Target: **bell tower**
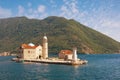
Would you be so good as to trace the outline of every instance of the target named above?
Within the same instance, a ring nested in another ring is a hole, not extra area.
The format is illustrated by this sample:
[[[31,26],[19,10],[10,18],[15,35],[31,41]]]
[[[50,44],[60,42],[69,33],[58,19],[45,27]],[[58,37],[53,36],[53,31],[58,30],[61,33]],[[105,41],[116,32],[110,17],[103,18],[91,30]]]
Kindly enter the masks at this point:
[[[77,61],[77,48],[75,46],[73,49],[73,60],[76,61]]]
[[[42,54],[43,59],[49,58],[48,57],[48,42],[47,37],[48,36],[44,35],[43,40],[43,48],[42,51],[43,49]]]

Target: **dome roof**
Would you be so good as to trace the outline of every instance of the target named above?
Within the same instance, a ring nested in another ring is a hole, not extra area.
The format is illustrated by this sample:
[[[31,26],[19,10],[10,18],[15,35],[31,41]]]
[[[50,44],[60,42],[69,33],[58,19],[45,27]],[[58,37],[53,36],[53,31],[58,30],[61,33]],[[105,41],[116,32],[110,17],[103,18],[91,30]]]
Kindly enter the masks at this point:
[[[36,46],[32,43],[27,44],[30,46]]]

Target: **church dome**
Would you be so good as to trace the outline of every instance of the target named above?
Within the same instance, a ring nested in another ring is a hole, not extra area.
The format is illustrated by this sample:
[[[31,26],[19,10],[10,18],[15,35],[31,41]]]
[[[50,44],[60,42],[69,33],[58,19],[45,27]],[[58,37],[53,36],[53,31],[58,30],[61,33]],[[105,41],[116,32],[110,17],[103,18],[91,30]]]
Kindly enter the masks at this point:
[[[30,46],[36,46],[32,43],[27,44]]]

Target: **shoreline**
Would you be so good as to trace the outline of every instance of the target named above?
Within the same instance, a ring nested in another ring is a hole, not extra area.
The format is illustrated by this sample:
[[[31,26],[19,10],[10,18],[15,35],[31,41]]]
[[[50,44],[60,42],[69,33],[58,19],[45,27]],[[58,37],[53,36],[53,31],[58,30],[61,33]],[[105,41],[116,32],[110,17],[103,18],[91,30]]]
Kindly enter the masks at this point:
[[[21,62],[31,62],[40,63],[51,64],[55,64],[68,65],[82,65],[88,63],[88,61],[86,60],[79,60],[79,59],[76,61],[70,60],[56,59],[24,59],[12,58],[12,61]]]

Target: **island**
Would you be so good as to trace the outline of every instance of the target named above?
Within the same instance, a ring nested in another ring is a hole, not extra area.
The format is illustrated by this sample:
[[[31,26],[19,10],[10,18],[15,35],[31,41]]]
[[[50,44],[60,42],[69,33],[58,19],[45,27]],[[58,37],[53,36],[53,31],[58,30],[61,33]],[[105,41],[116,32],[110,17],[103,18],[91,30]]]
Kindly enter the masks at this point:
[[[61,50],[59,53],[58,57],[49,57],[48,54],[48,40],[46,34],[43,38],[42,46],[40,45],[35,45],[32,43],[27,44],[23,44],[20,46],[19,53],[17,57],[18,58],[12,58],[13,61],[20,62],[32,62],[41,63],[54,64],[58,64],[73,65],[80,65],[85,64],[89,61],[85,60],[82,60],[77,57],[77,48],[75,47],[74,46],[73,51],[69,50]]]

